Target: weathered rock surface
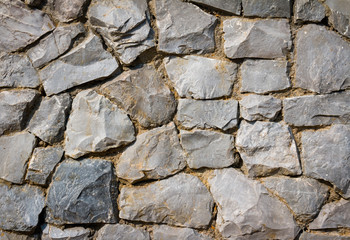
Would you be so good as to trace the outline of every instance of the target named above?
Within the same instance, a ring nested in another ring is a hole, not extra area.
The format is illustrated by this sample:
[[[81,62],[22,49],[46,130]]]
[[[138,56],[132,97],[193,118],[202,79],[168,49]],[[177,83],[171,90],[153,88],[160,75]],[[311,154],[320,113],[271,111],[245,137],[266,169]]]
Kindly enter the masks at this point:
[[[20,132],[22,133],[17,133],[11,136],[0,136],[0,154],[1,152],[0,161],[0,178],[10,182],[19,184],[23,183],[25,173],[27,167],[27,163],[36,144],[35,136],[29,133],[25,132]]]
[[[242,0],[242,5],[244,12],[244,16],[268,17],[284,17],[289,18],[291,13],[290,6],[290,0]]]
[[[31,159],[29,163],[26,179],[36,184],[41,185],[46,185],[47,179],[55,167],[60,161],[62,157],[64,152],[62,147],[51,147],[45,148],[41,147],[39,148],[35,148]]]
[[[137,136],[136,142],[123,152],[116,167],[116,173],[118,177],[131,182],[147,179],[160,179],[176,173],[184,168],[186,164],[186,158],[177,135],[177,131],[174,124],[170,123],[168,125],[151,130]]]
[[[48,190],[47,198],[46,221],[55,225],[68,224],[101,223],[115,223],[116,218],[114,209],[115,205],[114,201],[117,190],[114,184],[115,178],[113,175],[112,163],[108,161],[97,159],[84,159],[80,161],[70,160],[66,160],[59,165],[55,173],[51,184]]]
[[[183,228],[173,227],[165,225],[160,225],[158,226],[154,226],[153,229],[153,239],[156,240],[165,240],[163,239],[172,240],[208,240],[212,239],[207,236],[201,234],[195,230],[190,228]]]
[[[63,94],[57,95],[50,97],[45,98],[40,104],[39,108],[32,118],[30,122],[28,127],[28,131],[29,131],[44,141],[52,144],[60,141],[63,139],[63,135],[65,128],[66,119],[69,113],[71,106],[72,101],[70,96],[67,92]]]
[[[321,22],[323,18],[324,19],[326,15],[325,14],[326,10],[324,6],[317,0],[296,0],[294,4],[294,22],[305,22],[309,21],[314,22]]]
[[[77,158],[90,152],[100,152],[127,144],[135,140],[135,131],[132,123],[126,113],[113,104],[106,98],[92,90],[81,91],[73,100],[72,109],[67,125],[65,141],[65,153],[71,157]]]
[[[121,240],[149,240],[150,238],[149,234],[146,230],[136,228],[128,225],[122,224],[108,224],[101,228],[98,232],[96,240],[104,240],[108,239]]]
[[[350,240],[350,237],[338,235],[330,233],[315,233],[303,232],[300,237],[299,239],[302,240]]]
[[[19,234],[11,232],[7,232],[0,230],[0,240],[38,240],[39,238],[39,237],[34,235],[34,236],[25,235],[23,234]]]
[[[350,38],[350,5],[348,0],[326,0],[325,3],[328,7],[330,11],[329,21],[331,24],[338,32],[347,37]]]
[[[126,0],[93,0],[88,13],[89,20],[91,24],[103,37],[108,45],[118,54],[121,61],[126,64],[130,64],[143,52],[155,46],[154,41],[154,33],[150,25],[150,18],[146,0],[132,0],[134,1]]]
[[[326,29],[326,27],[312,24],[303,27],[297,32],[296,41],[296,49],[297,53],[296,58],[296,67],[295,86],[319,93],[328,93],[345,89],[350,88],[350,44],[341,38],[338,34]]]
[[[237,134],[236,142],[236,146],[247,168],[249,176],[253,177],[262,176],[266,176],[274,174],[293,175],[297,175],[301,174],[301,170],[299,162],[296,144],[290,131],[288,126],[279,123],[267,122],[262,122],[258,121],[254,123],[250,123],[243,121],[241,124]]]
[[[69,52],[39,71],[39,75],[43,82],[44,89],[47,95],[57,94],[70,88],[95,80],[110,76],[111,74],[119,69],[119,65],[115,58],[108,52],[104,50],[100,39],[96,36],[90,33],[88,37],[80,44]]]
[[[101,87],[101,92],[124,109],[131,117],[137,119],[144,128],[158,126],[168,123],[176,110],[176,102],[174,97],[169,88],[165,85],[161,75],[152,65],[144,65],[144,66],[125,72],[112,81],[105,84]]]
[[[240,101],[240,113],[243,118],[248,121],[267,120],[274,120],[277,116],[281,110],[282,106],[282,101],[278,99],[271,96],[249,95],[245,97]]]
[[[19,185],[14,185],[10,187],[4,184],[0,183],[0,202],[3,204],[0,204],[0,228],[4,230],[27,232],[33,230],[37,226],[38,222],[39,215],[43,209],[45,205],[45,201],[44,192],[40,188],[28,185],[18,186]]]
[[[286,206],[276,199],[270,196],[264,186],[256,181],[249,179],[241,173],[236,170],[232,169],[215,170],[212,177],[208,180],[211,192],[218,207],[218,213],[216,226],[224,238],[231,239],[294,239],[298,233],[299,229],[290,212]]]
[[[223,21],[224,41],[224,51],[227,57],[232,59],[249,57],[252,58],[276,58],[285,56],[292,45],[289,25],[288,20],[283,19],[277,20],[272,19],[260,20],[254,20],[238,18],[234,18]]]
[[[322,179],[331,183],[338,189],[343,196],[350,198],[350,174],[349,176],[350,168],[350,126],[344,125],[333,125],[329,130],[321,130],[316,132],[304,131],[301,138],[302,148],[302,152],[301,154],[304,172],[304,175],[318,179]]]
[[[186,160],[190,168],[198,169],[202,167],[213,168],[220,168],[227,167],[233,164],[237,163],[237,161],[234,157],[234,138],[232,135],[226,134],[210,131],[196,130],[192,132],[182,130],[180,131],[181,137],[181,143],[188,156]]]
[[[88,1],[86,0],[48,0],[48,6],[49,6],[54,17],[61,22],[68,22],[76,19],[82,16],[84,8]]]
[[[178,106],[177,116],[177,120],[183,127],[191,129],[194,128],[216,128],[224,130],[228,130],[233,128],[237,126],[238,122],[238,101],[234,100],[217,100],[205,101],[189,99],[179,99]]]
[[[217,20],[214,16],[206,13],[196,6],[192,4],[183,2],[179,0],[156,0],[155,4],[156,16],[156,22],[159,33],[159,39],[158,50],[169,53],[184,54],[196,53],[199,54],[213,52],[215,47],[214,30]]]
[[[54,226],[52,225],[46,225],[42,232],[43,232],[41,239],[44,240],[88,240],[92,239],[88,236],[91,234],[91,230],[86,228],[80,227],[74,227],[62,229]]]
[[[232,91],[234,80],[236,79],[237,69],[237,65],[231,62],[197,56],[186,56],[184,57],[169,57],[164,59],[165,68],[169,77],[180,97],[191,97],[197,99],[211,99],[230,95]]]
[[[212,7],[216,9],[221,10],[226,12],[235,14],[236,15],[240,15],[241,13],[241,4],[242,0],[191,0],[191,2],[200,4],[205,6]]]
[[[178,226],[197,228],[202,228],[208,226],[212,216],[213,200],[209,192],[203,183],[197,177],[187,174],[181,173],[169,178],[153,183],[143,187],[123,187],[120,194],[118,207],[120,208],[119,217],[123,219],[138,221],[158,223],[165,223]]]

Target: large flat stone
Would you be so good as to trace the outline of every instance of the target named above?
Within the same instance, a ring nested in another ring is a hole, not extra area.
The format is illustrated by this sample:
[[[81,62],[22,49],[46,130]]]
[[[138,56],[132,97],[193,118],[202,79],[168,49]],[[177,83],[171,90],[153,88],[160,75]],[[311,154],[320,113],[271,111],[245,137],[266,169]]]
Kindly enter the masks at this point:
[[[241,13],[241,6],[242,0],[191,0],[191,2],[196,3],[216,9],[220,10],[237,15],[240,15]]]
[[[104,226],[98,231],[96,240],[104,240],[108,239],[123,240],[150,240],[150,237],[148,232],[142,229],[136,228],[128,225],[122,224],[108,224]]]
[[[244,16],[269,17],[284,17],[289,18],[291,14],[290,0],[242,0],[242,5],[244,13]]]
[[[307,21],[316,22],[320,22],[325,18],[326,14],[326,10],[324,6],[317,0],[296,0],[294,4],[294,22],[309,22]]]
[[[349,28],[350,22],[350,5],[348,1],[349,0],[326,0],[325,3],[328,7],[330,11],[329,21],[334,28],[341,34],[349,38],[350,38],[350,26]]]
[[[281,110],[282,106],[282,101],[279,99],[275,98],[271,96],[266,96],[254,95],[252,94],[245,97],[239,102],[240,104],[240,113],[243,118],[248,121],[265,120],[274,120],[278,115]]]
[[[300,237],[299,239],[302,240],[350,240],[350,237],[339,235],[333,233],[329,233],[323,232],[322,233],[318,232],[312,232],[314,233],[307,232],[303,232]]]
[[[42,232],[41,240],[89,240],[91,239],[90,234],[91,236],[91,229],[80,227],[72,227],[63,229],[56,227],[52,225],[46,225]]]
[[[87,0],[48,0],[48,5],[50,9],[52,14],[58,21],[63,22],[68,22],[76,19],[82,16],[85,8],[89,1]]]
[[[190,228],[183,228],[173,227],[165,225],[155,225],[157,226],[153,226],[153,239],[156,240],[165,240],[163,239],[172,240],[185,240],[183,239],[190,240],[210,240],[211,238],[202,234],[201,234],[195,230]]]

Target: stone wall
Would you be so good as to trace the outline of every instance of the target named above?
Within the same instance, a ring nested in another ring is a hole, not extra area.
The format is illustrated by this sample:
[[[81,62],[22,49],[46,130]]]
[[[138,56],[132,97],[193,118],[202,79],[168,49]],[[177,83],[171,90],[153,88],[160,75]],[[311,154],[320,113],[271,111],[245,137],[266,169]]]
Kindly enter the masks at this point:
[[[350,239],[350,0],[117,0],[0,0],[0,240],[29,239],[98,239],[154,240],[245,239]]]

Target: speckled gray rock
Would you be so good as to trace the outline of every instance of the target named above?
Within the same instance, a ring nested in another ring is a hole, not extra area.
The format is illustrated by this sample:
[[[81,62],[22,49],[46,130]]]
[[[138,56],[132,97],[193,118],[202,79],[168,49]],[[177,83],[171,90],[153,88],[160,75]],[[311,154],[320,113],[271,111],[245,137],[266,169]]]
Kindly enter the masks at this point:
[[[350,240],[350,237],[338,235],[333,233],[325,233],[327,232],[317,233],[317,232],[315,233],[303,232],[300,237],[299,239],[302,240]]]
[[[324,19],[326,15],[325,14],[326,10],[324,6],[317,0],[296,0],[294,4],[294,22],[304,22],[308,21],[317,22],[321,22],[323,18]]]
[[[240,101],[240,113],[243,118],[248,121],[265,120],[274,120],[277,116],[281,110],[282,106],[282,101],[279,99],[275,98],[271,96],[249,95],[245,97]]]
[[[30,9],[26,7],[24,3],[18,0],[13,0],[9,1],[1,1],[0,4],[0,52],[9,52],[17,50],[26,46],[32,43],[46,33],[53,29],[54,25],[48,16],[41,11],[36,9]]]
[[[270,17],[284,17],[289,18],[290,16],[290,0],[242,0],[242,5],[244,12],[244,16]]]
[[[328,7],[330,10],[330,15],[328,19],[331,24],[338,32],[347,37],[350,38],[350,4],[348,0],[326,0],[325,3]]]
[[[236,15],[240,15],[241,13],[241,4],[242,0],[191,0],[191,2],[200,4],[206,6],[211,7],[215,9],[221,10],[226,12],[235,14]]]
[[[54,226],[52,225],[46,225],[44,229],[42,231],[43,233],[41,237],[42,240],[88,240],[92,239],[88,236],[91,234],[91,230],[87,228],[79,227],[74,227],[62,229]]]
[[[237,65],[231,62],[197,56],[187,56],[183,57],[169,57],[164,59],[165,68],[169,77],[180,97],[191,97],[197,99],[211,99],[230,95],[232,91],[234,80],[236,79]]]
[[[69,52],[47,66],[40,71],[39,72],[40,77],[43,82],[43,86],[45,91],[48,96],[59,93],[73,87],[95,80],[110,76],[113,73],[119,69],[119,65],[115,58],[108,52],[104,50],[100,39],[91,33],[90,35],[80,44]]]
[[[181,144],[186,152],[188,156],[186,160],[190,168],[198,169],[202,167],[213,168],[220,168],[227,167],[238,162],[234,157],[234,137],[229,134],[224,134],[212,131],[196,130],[192,132],[182,130],[180,131],[181,137]]]
[[[135,140],[135,132],[133,124],[126,113],[113,104],[106,98],[92,90],[86,90],[81,92],[73,99],[72,110],[67,125],[65,141],[65,153],[71,157],[76,158],[91,152],[100,152],[127,144]]]
[[[36,235],[33,235],[33,236],[21,234],[11,232],[7,232],[0,230],[0,240],[37,240],[40,238]]]
[[[48,0],[48,5],[50,8],[52,14],[58,21],[63,22],[68,22],[76,19],[82,16],[83,14],[84,9],[86,5],[89,1],[85,0]]]
[[[215,47],[214,30],[216,25],[217,19],[213,16],[203,11],[195,5],[177,0],[155,0],[156,22],[158,28],[159,38],[158,50],[169,53],[184,54],[195,53],[199,54],[213,52]]]
[[[228,130],[233,128],[237,126],[238,122],[238,101],[234,100],[217,100],[205,101],[189,99],[179,99],[178,102],[177,120],[183,127],[191,129],[194,128],[216,128],[224,130]]]
[[[253,177],[260,176],[266,176],[274,174],[293,175],[297,175],[301,174],[301,170],[299,162],[296,144],[288,126],[279,123],[267,122],[262,122],[258,121],[254,123],[249,123],[244,120],[241,124],[237,134],[236,142],[236,146],[246,166],[249,176]]]
[[[104,226],[98,231],[96,240],[105,240],[109,239],[118,240],[149,240],[150,238],[149,234],[147,231],[127,225],[123,224],[109,224]]]
[[[165,225],[161,225],[157,226],[153,226],[153,239],[156,240],[165,240],[163,239],[172,240],[208,240],[212,239],[207,236],[201,234],[195,230],[190,228],[183,228],[173,227]]]
[[[168,125],[151,130],[137,136],[136,142],[123,152],[116,167],[116,172],[117,176],[130,182],[133,182],[146,179],[160,179],[176,173],[184,168],[186,164],[185,158],[185,154],[182,149],[177,135],[177,131],[174,124],[170,123]]]
[[[34,115],[31,120],[28,127],[28,131],[29,131],[44,141],[52,144],[60,141],[63,139],[63,135],[65,128],[66,119],[69,113],[71,106],[72,101],[70,96],[67,92],[63,94],[57,95],[50,97],[45,98],[40,104],[39,108]]]
[[[29,133],[25,132],[20,132],[22,133],[17,133],[11,136],[0,136],[0,150],[1,154],[0,159],[0,178],[10,182],[19,184],[23,183],[25,173],[27,167],[27,163],[36,144],[35,136]]]
[[[241,67],[241,75],[242,81],[241,92],[252,92],[260,94],[265,93],[284,90],[291,87],[289,79],[287,75],[287,61],[281,60],[245,60]]]
[[[276,58],[285,56],[292,45],[290,31],[289,21],[284,19],[276,20],[272,19],[256,20],[237,18],[223,20],[224,41],[224,51],[227,57],[232,59],[249,57],[252,58]]]
[[[48,190],[47,198],[46,221],[55,225],[70,224],[99,223],[115,223],[116,218],[115,213],[115,201],[117,190],[115,184],[115,178],[113,174],[112,162],[99,159],[85,159],[78,161],[68,159],[62,162],[57,168],[52,181]]]
[[[335,91],[342,90],[350,87],[350,44],[341,38],[338,34],[326,29],[326,27],[312,24],[303,27],[297,32],[296,41],[296,49],[297,53],[296,58],[296,67],[295,86],[319,93],[329,93]]]
[[[342,93],[335,93],[326,95],[310,96],[303,96],[299,97],[287,98],[283,101],[283,109],[284,121],[291,125],[298,126],[321,126],[330,125],[336,123],[343,123],[347,124],[350,123],[350,104],[349,106],[350,92],[344,92]]]
[[[232,169],[215,170],[211,178],[208,179],[210,190],[218,207],[218,213],[216,223],[216,227],[224,238],[231,239],[294,239],[298,233],[299,229],[290,212],[286,206],[276,199],[270,196],[264,186],[256,181],[249,179],[237,170]]]
[[[205,186],[197,177],[184,173],[180,173],[165,180],[158,181],[142,187],[122,187],[118,203],[120,210],[119,217],[123,219],[146,222],[161,223],[166,223],[171,225],[196,228],[202,228],[208,226],[212,216],[213,200],[209,192]]]
[[[322,179],[331,183],[337,188],[344,197],[350,198],[350,174],[349,176],[350,168],[350,126],[344,125],[333,125],[329,130],[320,130],[316,132],[308,131],[304,131],[301,138],[302,148],[301,156],[303,165],[304,173],[307,176],[318,179]]]
[[[129,71],[124,72],[112,81],[105,84],[101,87],[101,92],[124,109],[133,118],[135,118],[144,128],[151,127],[160,126],[169,122],[176,111],[176,102],[174,97],[169,88],[165,85],[161,75],[152,65],[144,65]]]
[[[44,193],[40,188],[28,185],[19,186],[17,185],[10,186],[0,183],[0,202],[3,204],[0,204],[0,228],[4,230],[27,232],[32,231],[37,226],[38,222],[39,215],[43,209],[45,205],[45,200]]]
[[[59,147],[51,147],[45,148],[41,147],[39,148],[35,148],[31,159],[29,163],[26,179],[27,180],[36,184],[41,185],[46,185],[47,179],[55,167],[60,161],[62,157],[64,152],[62,147],[58,146]]]

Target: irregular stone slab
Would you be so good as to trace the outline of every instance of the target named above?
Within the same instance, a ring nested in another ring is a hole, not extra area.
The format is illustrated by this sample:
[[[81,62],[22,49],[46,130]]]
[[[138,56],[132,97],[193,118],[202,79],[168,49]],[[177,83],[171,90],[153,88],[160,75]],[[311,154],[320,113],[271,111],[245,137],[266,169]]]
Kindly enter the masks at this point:
[[[296,49],[297,53],[296,58],[296,67],[295,86],[319,93],[328,93],[345,89],[350,87],[350,78],[348,77],[350,74],[350,44],[344,40],[337,34],[328,30],[323,26],[311,24],[303,27],[297,32],[296,41]]]
[[[40,84],[40,82],[38,74],[29,60],[27,56],[23,56],[16,54],[5,54],[0,57],[0,87],[20,87],[37,88]]]
[[[350,38],[350,26],[349,28],[350,22],[350,5],[348,1],[346,0],[326,0],[325,3],[328,7],[330,10],[330,15],[328,19],[331,24],[338,32],[347,37]]]
[[[318,179],[322,179],[331,183],[338,189],[343,196],[350,198],[350,164],[349,160],[350,156],[350,126],[344,125],[333,125],[329,130],[321,130],[316,132],[304,131],[301,138],[302,147],[302,151],[301,155],[303,164],[304,174],[307,176]]]
[[[241,67],[241,73],[242,81],[241,92],[252,92],[260,94],[265,93],[284,90],[290,88],[291,86],[289,79],[287,75],[287,61],[281,60],[245,60]]]
[[[115,223],[116,219],[114,207],[114,201],[117,190],[115,186],[112,166],[112,162],[99,159],[85,159],[78,161],[68,159],[62,162],[57,168],[50,186],[48,190],[47,199],[46,222],[57,225],[70,224],[99,223]]]
[[[156,25],[157,23],[159,37],[158,42],[158,50],[169,53],[182,54],[186,54],[195,53],[200,54],[212,52],[214,51],[215,43],[214,32],[217,21],[216,17],[206,13],[196,6],[192,4],[183,2],[179,0],[156,0],[155,4],[156,16]]]
[[[53,29],[54,25],[50,18],[40,10],[27,8],[24,3],[18,0],[12,0],[10,1],[1,1],[0,4],[0,52],[9,52],[17,50],[22,48],[32,43],[37,40],[41,36]]]
[[[180,131],[181,137],[181,143],[188,156],[186,160],[190,168],[198,169],[202,167],[213,168],[220,168],[227,167],[238,162],[234,157],[234,138],[232,135],[226,134],[210,131],[196,130],[192,132],[182,130]]]
[[[6,91],[0,92],[0,113],[1,111],[0,120],[0,136],[5,132],[10,132],[20,130],[23,128],[26,123],[27,116],[31,111],[34,104],[39,96],[39,92],[34,90],[30,90],[20,90]]]
[[[219,100],[205,101],[189,99],[179,99],[177,115],[177,120],[183,127],[192,129],[193,128],[216,128],[221,129],[225,131],[233,128],[237,126],[238,122],[238,101],[234,100]]]
[[[68,120],[65,141],[65,153],[71,157],[77,158],[91,152],[102,152],[109,149],[125,145],[135,140],[135,131],[132,123],[126,113],[113,104],[106,98],[92,90],[85,90],[77,94],[73,101],[72,108],[72,112]]]
[[[39,148],[35,148],[31,159],[28,168],[26,179],[27,180],[36,184],[41,185],[46,185],[47,179],[52,172],[55,167],[60,161],[62,157],[64,152],[62,147],[58,146],[58,147]]]
[[[234,18],[223,21],[224,41],[224,51],[227,57],[232,59],[241,58],[273,58],[284,57],[290,49],[292,44],[291,39],[290,28],[288,20],[282,19],[276,20],[272,19],[256,20],[237,18]]]
[[[29,131],[44,141],[52,144],[60,141],[63,139],[63,135],[65,128],[66,119],[68,116],[71,106],[72,101],[70,95],[67,93],[63,93],[65,94],[56,95],[49,98],[45,98],[40,104],[39,108],[32,118],[30,122],[28,127],[28,131]]]
[[[88,14],[89,20],[92,26],[97,32],[101,34],[105,41],[117,54],[122,62],[126,64],[130,64],[143,52],[155,46],[154,39],[154,33],[150,25],[150,16],[146,0],[132,0],[134,1],[126,0],[93,0],[90,6]]]
[[[36,144],[36,140],[35,136],[29,133],[25,132],[20,132],[22,133],[17,133],[11,136],[0,136],[0,150],[1,154],[0,161],[0,178],[13,183],[22,184],[24,179],[25,171],[26,173],[27,163]]]
[[[156,240],[165,240],[163,239],[172,240],[185,240],[183,239],[192,240],[208,240],[212,239],[207,236],[201,234],[195,230],[190,228],[183,228],[173,227],[165,225],[160,225],[158,226],[153,226],[153,239]]]
[[[264,179],[264,186],[274,191],[279,197],[283,198],[294,213],[299,221],[305,221],[312,220],[318,213],[323,204],[327,199],[328,195],[328,189],[326,185],[324,185],[313,179],[303,178],[281,178],[272,177]]]
[[[231,239],[294,239],[298,233],[299,229],[290,212],[286,206],[276,199],[270,196],[265,188],[257,181],[251,180],[235,169],[229,169],[215,170],[211,178],[208,179],[210,190],[217,204],[218,212],[216,223],[216,227],[224,238]]]
[[[174,97],[169,88],[165,85],[161,75],[152,65],[142,65],[144,66],[123,73],[114,80],[103,85],[100,90],[104,94],[110,99],[114,101],[126,111],[133,118],[137,119],[140,124],[145,128],[159,126],[167,123],[171,120],[173,115],[176,110],[176,102]]]
[[[118,205],[120,209],[119,217],[123,219],[146,222],[161,223],[165,223],[178,226],[197,228],[202,228],[208,226],[212,217],[213,200],[205,185],[196,177],[185,173],[181,173],[167,179],[155,182],[143,187],[122,187]]]
[[[87,0],[48,0],[48,6],[50,7],[52,14],[58,21],[63,22],[68,22],[76,19],[82,16],[85,7],[88,2]]]
[[[244,120],[241,124],[237,134],[236,142],[236,146],[247,168],[249,176],[253,177],[262,176],[266,176],[275,174],[290,175],[297,175],[301,174],[301,170],[299,162],[296,144],[288,126],[279,123],[269,122],[262,122],[258,121],[253,123],[249,123]]]
[[[110,76],[113,73],[119,69],[119,65],[115,58],[108,52],[104,50],[100,39],[91,33],[81,44],[80,44],[69,52],[50,64],[39,72],[40,77],[43,82],[43,86],[45,91],[48,96],[59,93],[73,87],[95,80]]]
[[[114,239],[119,240],[130,240],[128,239],[137,240],[150,240],[150,237],[148,232],[142,229],[136,228],[128,225],[122,224],[110,224],[103,226],[98,232],[96,240]]]
[[[220,10],[230,13],[232,13],[236,15],[240,15],[241,13],[241,4],[242,0],[191,0],[191,2],[200,4]]]
[[[242,0],[242,5],[244,12],[244,16],[268,17],[284,17],[289,18],[291,13],[290,6],[290,0]]]
[[[343,123],[345,124],[350,123],[350,107],[349,103],[350,93],[348,92],[344,92],[342,93],[337,93],[325,95],[313,96],[303,96],[299,97],[287,98],[283,101],[283,109],[284,121],[294,126],[322,126],[329,125],[337,123]]]
[[[305,22],[309,21],[314,22],[320,22],[324,19],[326,15],[325,14],[326,10],[324,6],[317,0],[296,0],[294,6],[294,22]]]
[[[245,97],[240,101],[240,113],[243,118],[248,121],[267,120],[274,120],[278,115],[281,110],[282,106],[282,101],[279,99],[275,98],[271,96],[249,95]]]
[[[321,232],[323,233],[315,233],[303,232],[300,237],[299,239],[302,240],[350,240],[350,237],[343,236],[339,235],[335,235],[331,233]]]
[[[91,230],[87,228],[80,227],[76,227],[61,229],[52,225],[46,225],[42,232],[43,232],[41,240],[69,240],[73,239],[80,240],[88,240],[92,239],[88,236],[91,234]]]
[[[211,99],[230,95],[232,91],[234,80],[236,79],[237,69],[237,65],[231,62],[197,56],[186,56],[184,57],[168,57],[164,59],[165,68],[169,77],[180,97],[191,97],[197,99]]]
[[[0,228],[4,230],[27,232],[32,231],[37,226],[38,222],[39,215],[43,209],[45,205],[45,200],[44,193],[40,188],[28,185],[19,186],[17,185],[12,185],[11,188],[7,185],[0,183],[0,202],[3,204],[0,204]]]
[[[39,237],[35,235],[33,236],[26,235],[14,233],[12,232],[7,232],[0,230],[0,240],[38,240],[39,238]]]

